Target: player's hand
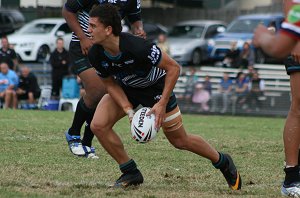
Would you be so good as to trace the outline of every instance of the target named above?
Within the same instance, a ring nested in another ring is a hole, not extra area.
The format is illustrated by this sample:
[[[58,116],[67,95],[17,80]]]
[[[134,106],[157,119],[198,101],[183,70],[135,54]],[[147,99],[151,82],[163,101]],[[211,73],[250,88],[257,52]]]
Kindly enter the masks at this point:
[[[92,42],[88,37],[84,37],[84,38],[80,40],[80,43],[83,56],[84,55],[88,55],[88,52],[90,48],[93,44]]]
[[[154,114],[155,116],[155,127],[158,131],[162,125],[165,118],[165,116],[166,106],[161,104],[159,102],[155,104],[147,114],[147,116],[151,116],[149,115]]]
[[[143,38],[146,39],[146,33],[143,29],[139,28],[134,28],[133,31],[134,36],[135,35]]]
[[[252,44],[253,43],[255,47],[260,47],[260,43],[261,43],[260,39],[264,37],[262,36],[265,34],[271,34],[269,35],[274,34],[270,32],[267,28],[268,27],[262,26],[264,25],[259,24],[254,31],[254,35],[252,40]]]
[[[126,113],[128,117],[130,124],[131,124],[133,117],[135,113],[133,109],[130,109],[126,111]]]

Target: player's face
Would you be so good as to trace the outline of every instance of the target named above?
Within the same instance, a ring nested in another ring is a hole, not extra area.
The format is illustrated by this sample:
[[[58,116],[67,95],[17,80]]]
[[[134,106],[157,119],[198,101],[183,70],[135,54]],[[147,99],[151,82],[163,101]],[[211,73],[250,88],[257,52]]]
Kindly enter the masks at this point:
[[[88,32],[90,33],[92,42],[95,44],[100,44],[108,37],[110,33],[109,28],[104,26],[101,22],[99,22],[98,18],[94,17],[90,17],[89,21],[89,25]]]

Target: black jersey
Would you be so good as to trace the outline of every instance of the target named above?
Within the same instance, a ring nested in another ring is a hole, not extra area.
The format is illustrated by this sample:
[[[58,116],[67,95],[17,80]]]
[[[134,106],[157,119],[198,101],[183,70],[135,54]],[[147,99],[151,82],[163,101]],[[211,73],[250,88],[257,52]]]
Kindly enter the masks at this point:
[[[119,12],[122,18],[127,17],[131,24],[132,23],[141,20],[141,5],[140,0],[68,0],[65,4],[65,8],[69,11],[75,13],[77,13],[78,21],[80,25],[86,36],[90,37],[90,35],[87,30],[89,25],[89,13],[93,6],[98,4],[102,4],[109,3],[114,5],[118,7],[119,8]],[[72,37],[72,41],[79,41],[78,37],[73,33]]]
[[[101,45],[95,45],[90,49],[88,57],[91,64],[96,70],[98,75],[103,78],[106,78],[110,76],[114,76],[119,82],[126,86],[137,88],[141,88],[148,87],[154,84],[161,78],[165,76],[165,70],[161,69],[157,67],[160,61],[162,56],[161,51],[155,44],[149,41],[139,37],[133,35],[128,33],[121,33],[119,42],[120,54],[116,56],[112,56],[105,51]]]

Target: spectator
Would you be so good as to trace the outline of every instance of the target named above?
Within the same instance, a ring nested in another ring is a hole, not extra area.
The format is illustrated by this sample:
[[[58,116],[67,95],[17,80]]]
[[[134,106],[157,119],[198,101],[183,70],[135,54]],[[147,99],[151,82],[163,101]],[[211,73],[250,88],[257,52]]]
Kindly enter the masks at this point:
[[[238,42],[234,41],[231,43],[231,47],[230,49],[226,54],[224,59],[222,63],[223,63],[223,67],[235,67],[233,68],[237,67],[239,60],[240,51],[237,47],[237,43]]]
[[[230,96],[231,98],[233,82],[232,81],[229,77],[229,74],[225,72],[223,74],[223,78],[221,79],[220,84],[218,89],[218,93],[213,94],[212,97],[212,107],[211,112],[215,112],[218,106],[218,103],[221,98],[222,100],[222,108],[220,112],[223,113],[227,112]]]
[[[6,36],[5,36],[1,38],[1,42],[2,48],[0,50],[0,61],[1,63],[4,62],[8,64],[9,68],[10,69],[16,71],[17,71],[17,67],[18,63],[16,52],[11,48],[10,47],[8,40]]]
[[[240,56],[239,67],[242,68],[246,68],[250,65],[254,65],[254,52],[249,43],[247,42],[246,41],[243,45],[242,52],[241,50]]]
[[[246,73],[246,78],[249,82],[251,80],[254,74],[254,73],[258,72],[254,69],[254,66],[253,65],[249,65],[248,68],[247,75]]]
[[[187,80],[186,84],[185,97],[186,101],[190,102],[191,99],[194,91],[195,86],[198,80],[198,76],[196,74],[196,69],[194,67],[190,67],[189,71],[189,75],[187,72]]]
[[[244,105],[246,101],[246,98],[248,94],[248,82],[249,82],[246,78],[245,74],[242,72],[238,72],[236,79],[235,86],[235,90],[236,100],[237,108],[244,108]]]
[[[198,83],[195,85],[194,94],[193,92],[192,102],[198,104],[200,104],[200,111],[208,111],[209,109],[208,102],[210,98],[210,95],[208,91],[204,89],[204,87],[202,83]]]
[[[7,109],[10,108],[16,109],[17,107],[17,98],[16,93],[15,91],[18,85],[18,77],[15,71],[14,71],[10,69],[9,68],[8,64],[4,62],[1,63],[0,64],[0,71],[1,69],[0,78],[0,98],[4,99],[5,105],[4,107]]]
[[[163,33],[160,33],[158,36],[158,41],[157,45],[161,50],[162,51],[168,54],[170,54],[170,49],[169,45],[167,41],[167,35]]]
[[[210,96],[212,92],[212,84],[210,80],[210,76],[208,75],[206,75],[204,81],[202,82],[204,90],[206,90],[209,94]]]
[[[52,78],[52,91],[51,95],[53,99],[58,99],[60,95],[60,91],[62,87],[62,81],[64,77],[65,76],[69,74],[69,67],[70,63],[68,51],[64,48],[64,41],[62,38],[58,38],[56,42],[56,49],[51,53],[50,57],[50,61],[52,68],[52,74],[51,72]]]
[[[264,85],[264,80],[259,78],[259,76],[258,72],[254,72],[253,75],[253,76],[249,83],[249,94],[248,94],[246,103],[249,105],[250,109],[254,109],[258,112],[261,107],[261,104],[259,98],[259,97],[263,96],[264,92],[265,84]]]
[[[38,99],[40,97],[41,91],[36,77],[30,70],[27,66],[23,66],[21,69],[21,73],[19,77],[19,84],[18,88],[16,92],[17,94],[18,100],[27,100],[27,103],[25,107],[27,109],[33,109],[37,108],[36,103],[36,99]]]

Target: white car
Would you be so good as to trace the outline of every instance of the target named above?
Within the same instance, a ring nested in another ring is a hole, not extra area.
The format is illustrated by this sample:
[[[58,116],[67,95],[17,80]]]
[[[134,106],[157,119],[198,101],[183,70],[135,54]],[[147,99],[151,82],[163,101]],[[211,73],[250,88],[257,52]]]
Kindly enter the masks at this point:
[[[56,40],[60,37],[64,39],[65,47],[67,49],[69,48],[69,44],[71,40],[72,34],[71,36],[71,31],[66,22],[64,18],[46,18],[34,20],[28,23],[16,32],[8,36],[8,40],[10,44],[14,46],[14,49],[22,61],[42,61],[48,58],[50,53],[55,49],[56,45]]]

